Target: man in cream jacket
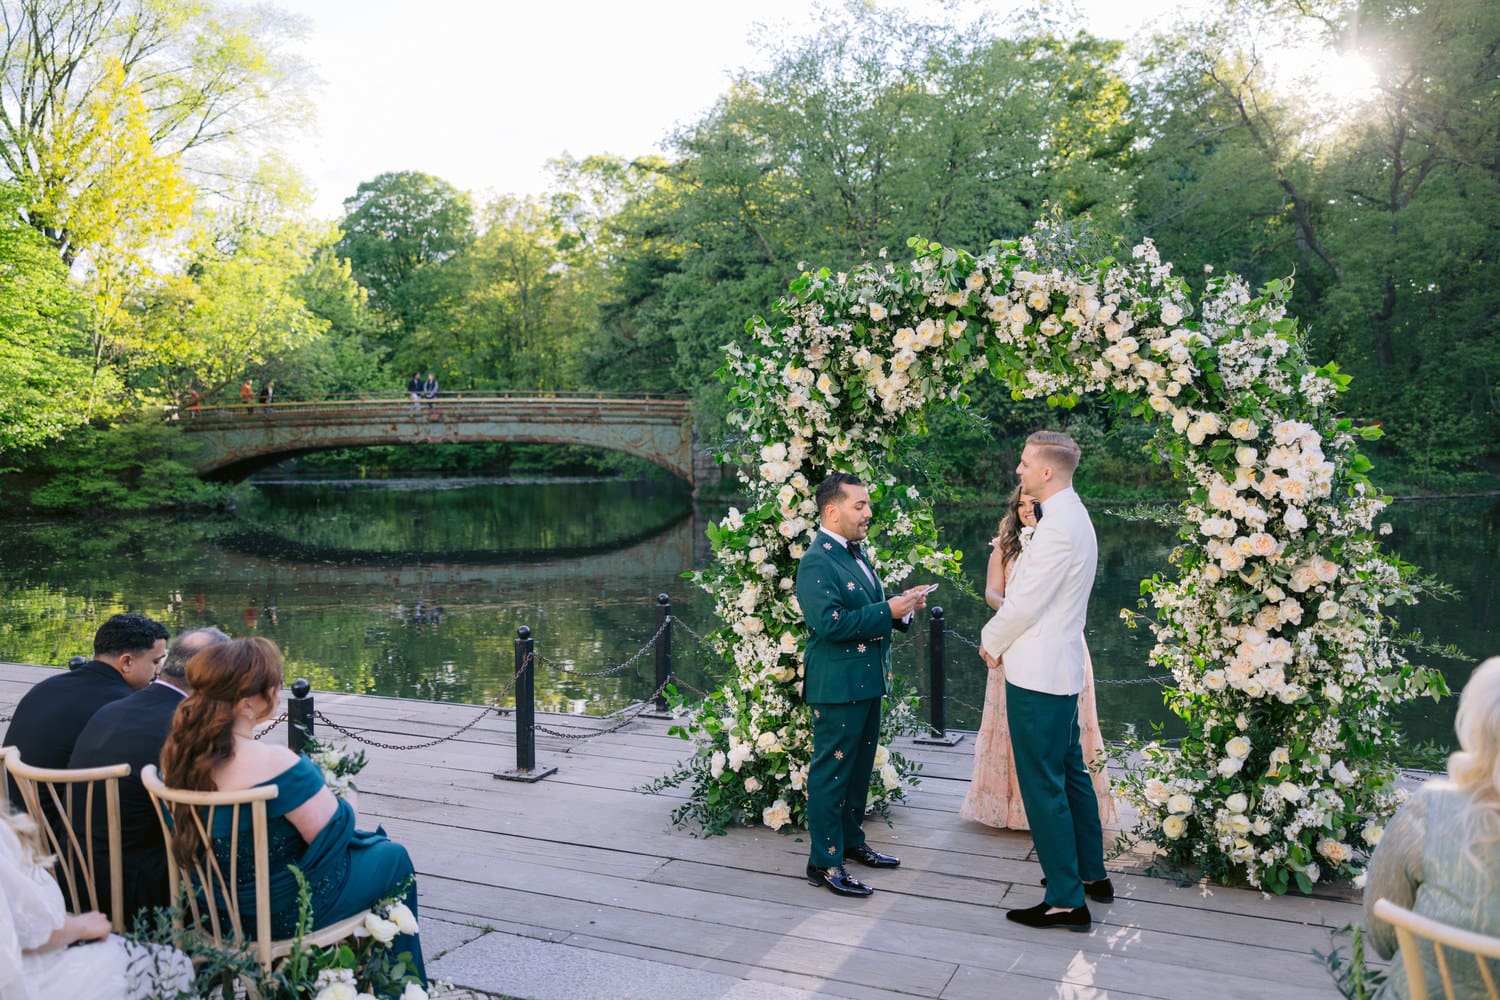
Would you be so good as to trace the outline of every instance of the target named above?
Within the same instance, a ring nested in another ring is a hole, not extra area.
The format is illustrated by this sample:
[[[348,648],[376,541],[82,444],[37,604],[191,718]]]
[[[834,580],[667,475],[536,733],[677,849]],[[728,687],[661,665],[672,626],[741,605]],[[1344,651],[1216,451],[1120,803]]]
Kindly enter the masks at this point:
[[[1007,713],[1017,779],[1044,875],[1045,900],[1036,906],[1008,911],[1008,919],[1033,927],[1061,926],[1084,933],[1092,920],[1084,896],[1111,903],[1114,892],[1104,867],[1102,833],[1097,800],[1081,749],[1077,702],[1085,677],[1084,622],[1096,570],[1097,544],[1090,518],[1071,484],[1080,454],[1077,444],[1064,433],[1034,432],[1028,439],[1017,468],[1022,490],[1040,500],[1039,521],[1032,539],[1020,555],[1001,607],[982,630],[981,649],[988,668],[1005,670]]]

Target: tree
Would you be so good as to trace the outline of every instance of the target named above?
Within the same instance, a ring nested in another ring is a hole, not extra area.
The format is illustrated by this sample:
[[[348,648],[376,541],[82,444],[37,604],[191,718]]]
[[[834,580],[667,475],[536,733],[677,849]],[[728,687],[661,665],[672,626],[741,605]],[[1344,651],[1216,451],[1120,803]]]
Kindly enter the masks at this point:
[[[171,220],[180,209],[182,169],[199,165],[205,178],[236,175],[225,159],[213,160],[212,152],[267,137],[306,118],[301,64],[282,47],[300,31],[301,23],[267,6],[233,6],[213,0],[0,0],[6,33],[0,56],[0,168],[26,192],[23,215],[70,263],[80,253],[117,239],[117,223],[156,211]]]
[[[25,194],[13,186],[0,183],[0,461],[53,440],[87,419],[77,392],[88,380],[87,344],[80,329],[84,301],[68,280],[66,269],[43,238],[23,223],[16,211]]]
[[[417,171],[387,172],[359,185],[354,195],[345,200],[344,234],[336,249],[350,260],[354,277],[369,293],[371,306],[386,319],[389,339],[398,340],[417,331],[435,293],[436,272],[443,263],[473,243],[475,235],[472,198],[441,179]]]

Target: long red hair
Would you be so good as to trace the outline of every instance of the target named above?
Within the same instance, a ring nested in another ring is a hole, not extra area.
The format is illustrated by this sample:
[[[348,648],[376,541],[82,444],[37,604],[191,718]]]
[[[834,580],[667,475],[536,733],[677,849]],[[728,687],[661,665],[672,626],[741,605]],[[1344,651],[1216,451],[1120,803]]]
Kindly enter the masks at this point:
[[[170,787],[184,790],[215,791],[213,768],[233,756],[235,707],[242,699],[259,696],[274,697],[283,684],[283,657],[275,643],[263,637],[251,637],[214,644],[195,654],[186,665],[186,679],[192,691],[175,710],[171,731],[161,753],[162,780]],[[170,848],[180,865],[191,865],[202,846],[190,806],[178,805],[173,808],[174,831]]]

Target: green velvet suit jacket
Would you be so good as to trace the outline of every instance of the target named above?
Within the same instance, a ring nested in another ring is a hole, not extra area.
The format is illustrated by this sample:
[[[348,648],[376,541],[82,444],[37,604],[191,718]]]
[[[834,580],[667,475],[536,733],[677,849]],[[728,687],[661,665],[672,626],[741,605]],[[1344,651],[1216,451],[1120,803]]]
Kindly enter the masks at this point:
[[[873,585],[843,544],[819,530],[801,559],[796,578],[798,599],[809,633],[804,652],[804,700],[810,703],[831,704],[852,702],[885,696],[889,689],[892,621],[884,590],[877,577]],[[904,623],[894,623],[895,628],[904,630]]]

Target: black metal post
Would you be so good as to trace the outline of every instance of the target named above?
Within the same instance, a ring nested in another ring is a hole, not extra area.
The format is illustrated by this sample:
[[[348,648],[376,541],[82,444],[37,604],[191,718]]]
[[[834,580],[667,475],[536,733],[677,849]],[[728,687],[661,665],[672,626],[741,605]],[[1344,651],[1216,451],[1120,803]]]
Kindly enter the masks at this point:
[[[915,738],[914,743],[953,746],[962,739],[962,734],[950,734],[946,732],[945,647],[945,617],[942,607],[932,607],[929,612],[929,688],[928,692],[930,725],[930,735]]]
[[[660,609],[659,630],[655,645],[656,687],[662,691],[655,698],[655,712],[666,713],[669,708],[664,688],[671,674],[671,610],[669,594],[661,593],[656,597]]]
[[[523,625],[518,630],[515,642],[515,662],[518,679],[515,686],[516,770],[524,772],[531,771],[535,766],[534,642],[529,627]]]
[[[534,782],[556,771],[555,767],[538,769],[536,765],[535,744],[534,640],[530,628],[524,625],[519,628],[514,642],[516,679],[515,686],[516,766],[513,771],[496,772],[494,776],[501,779]]]
[[[291,694],[287,706],[288,736],[288,747],[295,753],[302,753],[309,739],[313,739],[314,723],[314,701],[308,680],[298,678],[291,686]]]

